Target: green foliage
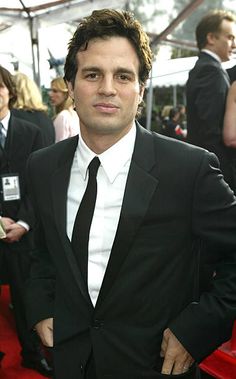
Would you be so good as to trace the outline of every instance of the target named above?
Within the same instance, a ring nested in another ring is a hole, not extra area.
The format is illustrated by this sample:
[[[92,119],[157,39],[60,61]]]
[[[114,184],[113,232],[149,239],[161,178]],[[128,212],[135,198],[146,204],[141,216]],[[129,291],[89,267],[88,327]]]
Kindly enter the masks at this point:
[[[161,9],[157,6],[159,5],[159,1],[157,0],[129,0],[127,4],[127,10],[131,11],[134,15],[142,24],[142,25],[147,26],[149,23],[154,22],[157,17],[159,17],[164,14],[164,11],[160,10]]]
[[[210,11],[217,9],[225,9],[223,0],[205,0],[177,27],[173,34],[173,37],[178,39],[191,41],[195,41],[195,30],[197,25],[201,19],[203,17]],[[189,0],[179,0],[174,2],[174,9],[178,14],[189,4]]]
[[[201,4],[176,28],[172,34],[172,38],[180,41],[184,46],[184,41],[193,42],[191,43],[195,44],[195,30],[197,25],[202,18],[210,11],[217,9],[228,9],[225,5],[225,0],[206,0]],[[192,56],[197,55],[198,51],[193,48],[184,47],[180,47],[174,48],[173,47],[172,58],[176,58]],[[174,11],[178,14],[189,4],[189,0],[178,0],[180,1],[175,1],[173,7]],[[228,4],[232,3],[232,0],[227,1]]]
[[[187,57],[195,56],[197,55],[197,51],[193,50],[190,50],[186,48],[177,47],[179,48],[174,47],[173,49],[172,47],[171,59]]]

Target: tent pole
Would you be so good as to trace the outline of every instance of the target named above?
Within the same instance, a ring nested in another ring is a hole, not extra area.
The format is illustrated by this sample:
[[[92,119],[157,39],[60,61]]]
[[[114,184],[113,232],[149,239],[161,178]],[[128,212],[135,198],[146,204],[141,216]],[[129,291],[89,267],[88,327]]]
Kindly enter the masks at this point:
[[[153,92],[152,77],[152,69],[151,72],[149,84],[147,96],[146,116],[146,128],[147,130],[151,130],[151,126],[152,112]]]
[[[27,15],[29,23],[30,36],[31,42],[32,60],[32,64],[33,76],[36,83],[40,86],[39,67],[39,52],[38,39],[38,35],[37,28],[35,22],[35,18],[32,17],[30,12],[30,8],[26,7],[23,1],[24,0],[19,0],[23,8]]]
[[[175,84],[173,87],[173,106],[176,107],[177,105],[177,87]]]
[[[35,22],[36,19],[31,17],[29,17],[30,29],[31,44],[32,54],[32,60],[33,76],[36,83],[40,86],[39,65],[39,54],[38,35],[37,28]]]

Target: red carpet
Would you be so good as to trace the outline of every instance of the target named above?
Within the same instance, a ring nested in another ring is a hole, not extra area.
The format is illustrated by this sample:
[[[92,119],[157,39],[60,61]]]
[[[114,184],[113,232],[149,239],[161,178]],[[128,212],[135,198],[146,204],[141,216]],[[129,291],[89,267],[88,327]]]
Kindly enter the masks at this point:
[[[21,358],[20,355],[20,348],[15,332],[15,328],[13,316],[11,311],[9,308],[9,295],[8,286],[2,286],[2,290],[0,298],[0,350],[6,354],[3,359],[2,363],[2,367],[0,370],[0,379],[45,379],[45,377],[39,374],[33,370],[22,368],[20,365]]]
[[[236,323],[234,329],[234,332],[232,338],[230,341],[224,344],[217,350],[202,362],[201,367],[204,371],[216,378],[221,379],[236,379],[236,351],[232,350],[236,342]]]
[[[2,351],[6,354],[2,362],[2,367],[0,370],[0,379],[44,379],[46,378],[33,370],[22,368],[20,365],[20,348],[15,331],[14,319],[11,311],[9,308],[9,293],[8,286],[2,286],[2,292],[0,298],[0,351]],[[230,341],[225,344],[206,359],[205,359],[201,365],[202,369],[213,377],[220,379],[236,379],[236,323],[231,341]]]

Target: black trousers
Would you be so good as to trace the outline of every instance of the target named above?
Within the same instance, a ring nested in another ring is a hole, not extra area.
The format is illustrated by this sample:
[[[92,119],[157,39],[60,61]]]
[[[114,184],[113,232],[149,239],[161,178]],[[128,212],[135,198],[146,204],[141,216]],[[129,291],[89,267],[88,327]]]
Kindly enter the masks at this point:
[[[35,332],[29,330],[26,319],[26,313],[24,301],[25,281],[29,274],[30,264],[29,251],[22,242],[18,242],[11,244],[7,244],[3,242],[0,242],[0,248],[3,252],[4,258],[4,263],[3,263],[7,270],[7,275],[10,289],[11,299],[13,306],[13,312],[16,325],[17,335],[22,349],[21,353],[24,358],[32,360],[37,357],[40,351],[40,343],[39,338]]]

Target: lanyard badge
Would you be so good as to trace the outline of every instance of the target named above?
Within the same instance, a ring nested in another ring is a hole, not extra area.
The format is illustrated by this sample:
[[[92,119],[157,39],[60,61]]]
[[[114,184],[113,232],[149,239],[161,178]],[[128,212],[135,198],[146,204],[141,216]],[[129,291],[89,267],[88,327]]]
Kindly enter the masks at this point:
[[[19,178],[18,174],[14,174],[8,175],[10,174],[6,175],[2,175],[1,179],[2,181],[2,185],[3,201],[7,201],[20,200],[20,189]]]

